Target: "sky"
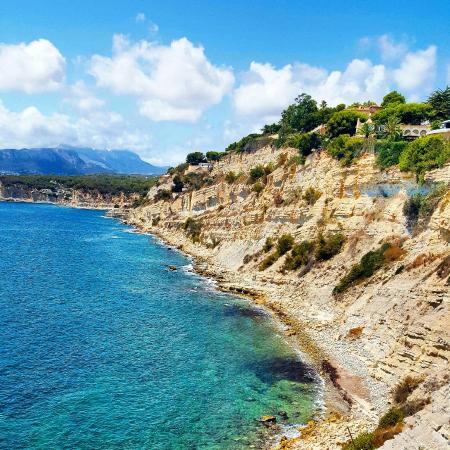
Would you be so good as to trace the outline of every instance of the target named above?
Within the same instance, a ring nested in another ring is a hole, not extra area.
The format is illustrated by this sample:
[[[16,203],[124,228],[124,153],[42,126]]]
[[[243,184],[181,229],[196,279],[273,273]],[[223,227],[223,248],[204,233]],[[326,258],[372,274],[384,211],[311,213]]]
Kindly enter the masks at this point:
[[[432,90],[450,85],[450,6],[448,0],[431,0],[427,2],[395,0],[361,1],[335,0],[220,1],[68,0],[41,1],[1,0],[0,5],[0,148],[47,147],[66,145],[134,150],[148,162],[161,165],[174,165],[184,160],[186,154],[193,151],[223,150],[228,144],[251,132],[256,132],[265,124],[277,121],[282,110],[304,92],[331,105],[369,100],[380,102],[384,94],[396,88],[411,101],[424,101]]]

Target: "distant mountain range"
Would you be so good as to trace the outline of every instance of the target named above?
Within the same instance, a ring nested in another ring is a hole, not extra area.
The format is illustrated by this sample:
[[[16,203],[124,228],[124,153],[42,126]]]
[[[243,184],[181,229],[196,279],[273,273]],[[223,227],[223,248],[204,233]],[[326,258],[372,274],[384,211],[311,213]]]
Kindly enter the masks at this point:
[[[168,167],[160,167],[152,165],[142,160],[136,153],[126,150],[98,150],[89,148],[59,147],[58,148],[0,149],[0,174],[42,174],[65,175],[79,175],[100,173],[135,174],[150,175],[160,175],[166,171]]]

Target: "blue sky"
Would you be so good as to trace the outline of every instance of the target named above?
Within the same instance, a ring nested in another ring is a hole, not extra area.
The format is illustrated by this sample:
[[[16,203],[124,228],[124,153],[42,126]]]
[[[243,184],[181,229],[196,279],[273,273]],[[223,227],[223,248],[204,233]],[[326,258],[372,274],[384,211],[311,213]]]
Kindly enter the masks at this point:
[[[424,100],[430,91],[450,83],[449,1],[366,1],[279,1],[275,2],[173,1],[38,1],[2,0],[0,9],[0,147],[51,146],[62,144],[82,145],[103,148],[131,148],[153,163],[173,164],[182,160],[186,153],[195,150],[221,150],[230,142],[276,119],[283,108],[302,92],[308,92],[319,101],[325,99],[331,104],[371,99],[379,101],[388,90],[398,89],[412,100]]]

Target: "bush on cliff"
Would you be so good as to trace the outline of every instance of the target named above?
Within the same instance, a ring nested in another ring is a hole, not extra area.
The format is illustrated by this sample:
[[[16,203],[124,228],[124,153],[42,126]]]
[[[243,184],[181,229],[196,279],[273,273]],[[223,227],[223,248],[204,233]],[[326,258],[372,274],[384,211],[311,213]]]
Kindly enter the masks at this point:
[[[289,136],[286,141],[286,145],[294,148],[298,149],[301,156],[305,157],[311,154],[314,149],[318,149],[321,145],[321,138],[319,134],[315,133],[297,133]]]
[[[266,269],[275,263],[278,259],[280,255],[279,255],[278,251],[275,251],[267,256],[260,264],[258,268],[261,272],[262,271]]]
[[[345,236],[340,233],[333,234],[329,234],[326,236],[320,233],[317,239],[316,244],[315,256],[318,261],[321,261],[330,259],[334,256],[339,253],[345,241]]]
[[[352,137],[347,134],[342,134],[333,139],[330,140],[326,148],[330,155],[339,160],[343,166],[348,166],[352,164],[354,160],[358,157],[363,153],[366,140],[360,137]]]
[[[375,448],[373,443],[374,437],[374,433],[366,433],[364,432],[355,437],[353,441],[349,441],[343,445],[342,450],[374,450]]]
[[[401,154],[399,158],[399,168],[403,171],[411,171],[415,173],[418,180],[423,182],[425,173],[430,170],[441,167],[448,161],[450,160],[450,141],[444,139],[442,136],[430,135],[415,140],[409,143],[405,149]]]
[[[382,168],[386,168],[398,164],[400,155],[405,149],[409,142],[403,141],[398,141],[387,139],[379,140],[375,143],[375,150],[377,157],[377,164]]]
[[[359,281],[370,277],[378,270],[382,267],[385,261],[384,253],[392,246],[388,243],[384,243],[376,250],[367,252],[362,258],[360,262],[352,266],[350,270],[340,281],[333,291],[334,294],[340,294]]]
[[[196,220],[192,218],[188,218],[185,222],[183,227],[188,236],[189,236],[194,243],[196,242],[200,242],[200,238],[202,227],[202,226],[201,222]]]
[[[288,252],[293,247],[294,243],[294,238],[289,234],[284,234],[278,239],[277,246],[277,251],[279,255],[280,256],[281,256]]]
[[[283,266],[283,270],[287,270],[291,271],[299,269],[301,266],[306,265],[310,262],[314,245],[312,242],[304,240],[299,244],[294,245],[291,252],[287,255]]]
[[[308,204],[308,205],[312,206],[315,204],[322,194],[320,191],[312,187],[308,187],[310,188],[307,188],[303,196],[303,198]]]
[[[327,123],[327,132],[330,138],[335,138],[338,136],[346,134],[352,136],[356,133],[356,127],[358,118],[364,122],[367,118],[366,114],[359,113],[355,111],[349,110],[345,110],[334,113],[330,118]]]
[[[154,197],[154,200],[157,201],[166,201],[172,199],[172,195],[170,191],[166,189],[162,189],[158,190]]]

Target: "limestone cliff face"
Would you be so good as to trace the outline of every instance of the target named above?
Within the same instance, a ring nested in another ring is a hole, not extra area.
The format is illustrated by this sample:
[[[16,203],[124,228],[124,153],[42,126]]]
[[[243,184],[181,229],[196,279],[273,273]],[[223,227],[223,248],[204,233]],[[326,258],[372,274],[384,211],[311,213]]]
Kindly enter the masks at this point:
[[[106,209],[115,208],[124,208],[132,203],[134,199],[138,195],[124,195],[123,193],[116,195],[102,194],[98,192],[82,191],[84,190],[65,188],[55,184],[54,188],[50,189],[37,189],[18,184],[6,186],[0,182],[0,200],[53,203],[61,205],[85,208],[91,208]]]
[[[280,164],[296,154],[296,150],[266,147],[253,153],[228,156],[213,167],[210,176],[215,180],[214,184],[195,191],[178,194],[172,201],[151,202],[146,206],[131,210],[127,220],[139,227],[157,234],[207,263],[204,269],[223,280],[223,285],[236,286],[263,294],[268,305],[286,315],[302,331],[303,341],[314,341],[324,356],[340,369],[342,386],[353,400],[353,412],[373,419],[387,408],[392,388],[408,374],[441,381],[449,371],[450,345],[450,191],[441,199],[425,228],[418,234],[412,235],[403,212],[404,203],[412,193],[427,190],[426,186],[418,186],[413,176],[392,169],[382,172],[375,164],[374,155],[367,154],[346,169],[324,152],[311,155],[303,166]],[[309,270],[281,273],[284,256],[266,270],[260,271],[258,267],[264,257],[262,248],[267,237],[275,238],[289,232],[298,242],[316,237],[320,233],[339,232],[345,235],[346,242],[341,252],[328,261],[316,263]],[[402,243],[403,255],[384,266],[371,277],[351,288],[337,298],[332,291],[338,282],[363,255],[386,241]],[[230,185],[225,180],[225,174],[230,171],[247,174],[254,165],[268,163],[279,166],[268,176],[264,190],[257,195],[243,176]],[[200,243],[193,244],[182,229],[188,216],[202,222]],[[450,165],[429,174],[427,179],[449,183]],[[303,197],[308,188],[313,188],[321,195],[312,206]],[[171,179],[166,177],[148,195],[150,201],[158,189],[171,187]],[[445,432],[432,434],[437,441],[446,442]]]

